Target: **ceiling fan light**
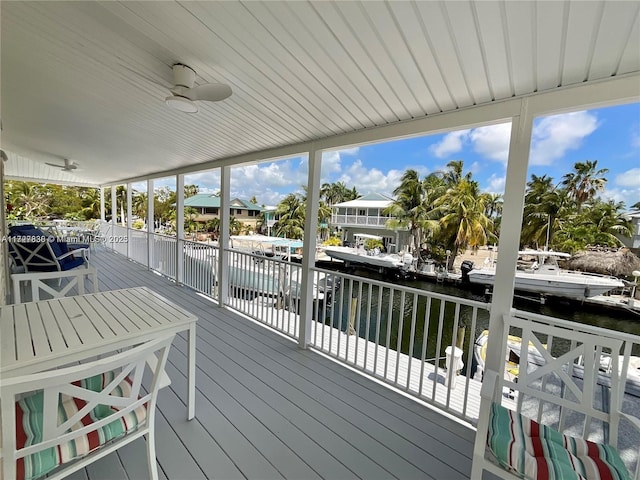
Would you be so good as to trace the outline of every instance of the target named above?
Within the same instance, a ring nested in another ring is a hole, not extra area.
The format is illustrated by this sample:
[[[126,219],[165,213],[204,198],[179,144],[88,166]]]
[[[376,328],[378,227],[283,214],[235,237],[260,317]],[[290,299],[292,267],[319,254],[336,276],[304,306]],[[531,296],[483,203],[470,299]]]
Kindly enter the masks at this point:
[[[170,107],[176,110],[186,113],[194,113],[198,112],[198,108],[196,104],[192,101],[187,98],[179,96],[173,95],[165,98],[165,103]]]

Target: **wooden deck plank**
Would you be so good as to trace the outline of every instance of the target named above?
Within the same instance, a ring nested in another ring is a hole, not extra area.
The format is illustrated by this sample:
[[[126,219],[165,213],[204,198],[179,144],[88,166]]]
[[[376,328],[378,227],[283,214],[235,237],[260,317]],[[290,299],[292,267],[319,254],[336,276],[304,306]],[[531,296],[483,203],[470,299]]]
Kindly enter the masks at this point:
[[[233,378],[230,382],[230,375],[224,368],[205,357],[202,368],[215,372],[214,377],[241,398],[249,413],[259,417],[262,422],[284,441],[290,441],[290,447],[295,454],[303,457],[321,475],[325,478],[389,478],[390,474],[381,468],[365,466],[360,473],[361,477],[349,469],[355,462],[362,461],[368,463],[372,462],[350,444],[340,439],[326,426],[316,420],[301,408],[294,404],[284,396],[271,395],[258,387],[253,391],[239,382],[246,379],[239,370],[235,369]],[[200,388],[205,389],[209,398],[214,398],[217,405],[221,388],[212,378],[208,377],[199,381]],[[178,382],[184,382],[185,378],[179,378]],[[174,356],[180,353],[174,352]]]
[[[432,474],[438,474],[437,465],[441,463],[440,459],[457,458],[456,467],[469,468],[472,449],[472,442],[468,442],[461,451],[448,446],[451,444],[462,443],[460,438],[450,434],[444,428],[430,425],[429,432],[422,431],[412,423],[402,421],[394,415],[398,405],[391,403],[385,409],[370,401],[361,393],[362,387],[358,385],[340,386],[313,371],[309,370],[298,361],[299,353],[297,349],[287,353],[287,349],[273,353],[263,353],[259,347],[264,343],[250,340],[229,338],[219,331],[214,338],[202,333],[201,338],[206,341],[210,339],[214,342],[221,340],[231,345],[239,340],[248,346],[241,353],[251,359],[257,366],[250,363],[244,368],[254,372],[259,366],[275,362],[276,368],[272,373],[280,377],[286,382],[310,393],[318,401],[349,421],[357,427],[367,431],[375,438],[384,437],[405,457]],[[313,362],[316,366],[329,360],[315,358]],[[429,448],[437,449],[438,454],[436,458],[429,454]],[[216,351],[224,352],[224,348],[216,343],[214,346]],[[450,469],[445,464],[445,472]]]
[[[100,290],[147,286],[198,316],[197,333],[197,370],[196,419],[186,422],[186,336],[181,335],[173,342],[167,370],[173,385],[161,391],[158,403],[157,445],[161,479],[165,473],[167,479],[206,478],[422,478],[468,478],[474,430],[376,382],[342,366],[312,350],[299,350],[294,342],[250,320],[221,308],[187,288],[180,286],[120,256],[99,248],[92,256],[92,263],[98,267]],[[118,454],[120,465],[131,479],[147,471],[144,441],[137,441]]]
[[[249,378],[247,387],[254,391],[262,386],[258,383],[263,382],[296,404],[308,404],[313,417],[323,424],[329,426],[333,425],[333,431],[391,473],[402,478],[414,478],[421,475],[434,475],[433,478],[442,478],[445,473],[454,478],[450,468],[439,460],[440,456],[448,456],[450,449],[440,442],[430,441],[431,446],[440,448],[437,457],[416,446],[429,437],[425,435],[415,436],[415,444],[405,438],[409,426],[397,421],[384,422],[389,416],[387,412],[380,409],[375,410],[376,415],[370,415],[369,409],[374,407],[367,402],[350,404],[351,397],[347,390],[330,387],[328,392],[306,379],[304,368],[294,362],[275,363],[271,369],[264,366],[274,364],[274,360],[265,354],[259,347],[247,344],[239,351],[236,346],[239,340],[219,331],[215,337],[204,332],[200,334],[201,341],[210,342],[212,347],[210,358],[235,376],[240,374],[237,370],[237,366],[244,368],[254,379]],[[376,440],[384,438],[384,445]],[[334,423],[336,416],[342,420]],[[261,395],[269,395],[268,391]],[[287,348],[295,349],[293,345]],[[465,478],[461,475],[457,478]]]

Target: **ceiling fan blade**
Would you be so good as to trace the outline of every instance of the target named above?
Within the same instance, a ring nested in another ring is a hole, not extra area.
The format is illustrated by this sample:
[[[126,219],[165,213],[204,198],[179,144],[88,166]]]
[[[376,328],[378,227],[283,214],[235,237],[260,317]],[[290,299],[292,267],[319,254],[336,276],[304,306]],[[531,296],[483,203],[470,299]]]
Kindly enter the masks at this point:
[[[186,90],[186,96],[191,100],[214,101],[212,102],[224,100],[229,97],[232,93],[231,87],[226,84],[214,83],[216,84],[205,84]]]
[[[56,164],[48,162],[45,162],[45,164],[54,167],[61,168],[65,168],[65,165]]]

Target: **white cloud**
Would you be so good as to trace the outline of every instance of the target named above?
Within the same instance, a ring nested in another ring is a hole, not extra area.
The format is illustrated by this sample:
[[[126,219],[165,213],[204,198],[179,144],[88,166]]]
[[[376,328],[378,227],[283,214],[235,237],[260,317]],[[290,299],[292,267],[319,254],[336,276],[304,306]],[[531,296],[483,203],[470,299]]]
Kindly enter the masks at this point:
[[[469,130],[462,130],[453,132],[446,134],[440,142],[431,146],[429,150],[436,158],[444,158],[462,151],[465,146],[469,144],[474,151],[486,158],[496,161],[506,163],[508,156],[511,126],[511,123],[506,123],[476,128]]]
[[[486,158],[496,161],[506,163],[508,159],[511,130],[511,123],[506,123],[476,128],[471,131],[470,136],[474,151]]]
[[[354,156],[358,154],[359,152],[359,146],[354,146],[356,147],[352,147],[344,149],[337,151],[342,155],[347,155]]]
[[[493,174],[487,179],[488,185],[484,191],[491,193],[503,194],[505,188],[506,176],[501,176]]]
[[[640,168],[633,168],[616,176],[614,180],[615,185],[625,187],[640,188]]]
[[[568,150],[575,150],[581,146],[583,139],[595,131],[598,126],[597,117],[593,114],[585,111],[546,117],[538,121],[534,127],[532,138],[532,145],[530,161],[530,165],[551,165],[554,161],[563,157]]]
[[[355,186],[357,190],[360,194],[366,194],[372,192],[380,193],[388,195],[400,184],[400,180],[405,171],[392,169],[385,173],[379,169],[375,168],[368,168],[363,165],[362,161],[358,159],[353,162],[349,167],[344,170],[342,174],[336,181],[344,182],[348,187]]]
[[[322,165],[321,174],[323,178],[327,177],[334,173],[339,173],[341,170],[341,157],[339,151],[333,151],[329,152],[324,152],[322,158]]]
[[[432,154],[438,158],[444,158],[450,155],[461,151],[464,143],[467,139],[469,134],[469,130],[461,130],[446,134],[440,142],[429,147],[429,149]]]

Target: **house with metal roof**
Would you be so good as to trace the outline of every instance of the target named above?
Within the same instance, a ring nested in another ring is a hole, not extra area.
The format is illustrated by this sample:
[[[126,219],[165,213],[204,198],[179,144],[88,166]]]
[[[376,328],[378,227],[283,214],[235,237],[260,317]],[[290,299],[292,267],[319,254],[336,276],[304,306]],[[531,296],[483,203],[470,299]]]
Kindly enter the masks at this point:
[[[381,236],[386,249],[391,252],[399,251],[409,244],[410,240],[408,229],[389,229],[387,223],[392,217],[383,212],[394,202],[392,198],[379,193],[369,193],[354,200],[338,203],[332,206],[331,227],[341,232],[341,239],[346,242],[354,242],[354,234],[367,234]]]
[[[194,220],[200,222],[206,222],[215,218],[220,218],[220,198],[219,194],[197,194],[184,200],[184,206],[196,209],[198,213]],[[243,200],[238,198],[233,198],[229,203],[229,214],[250,228],[255,229],[258,222],[259,216],[262,211],[261,207],[247,200]]]

